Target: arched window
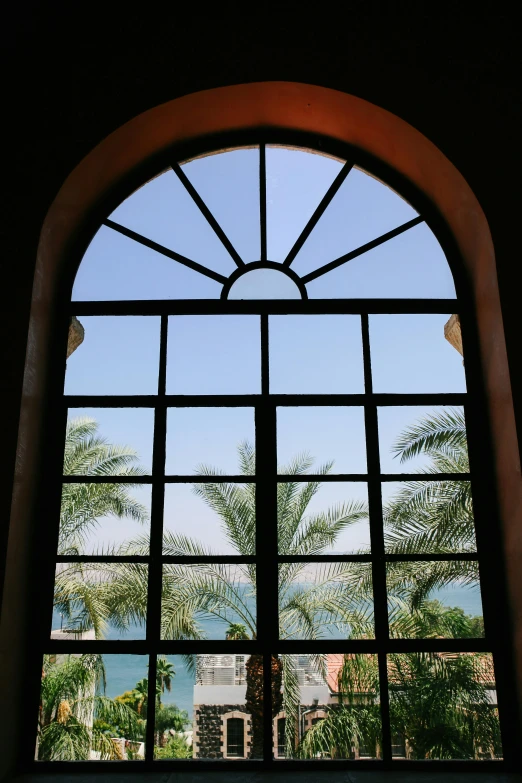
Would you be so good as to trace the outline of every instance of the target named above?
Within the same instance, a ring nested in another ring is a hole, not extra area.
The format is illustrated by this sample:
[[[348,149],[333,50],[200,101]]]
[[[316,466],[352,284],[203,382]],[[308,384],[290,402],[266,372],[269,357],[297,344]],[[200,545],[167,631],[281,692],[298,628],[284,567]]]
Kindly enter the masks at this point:
[[[244,720],[240,718],[229,718],[227,722],[227,748],[226,753],[227,757],[235,758],[244,758],[245,754],[244,737]]]
[[[471,760],[501,755],[492,637],[495,621],[488,593],[488,551],[481,551],[480,500],[487,488],[476,483],[468,455],[467,424],[474,415],[474,378],[444,334],[445,325],[469,318],[466,293],[456,268],[454,281],[436,216],[419,192],[357,149],[325,142],[318,153],[313,144],[257,136],[227,149],[202,148],[180,161],[171,150],[152,177],[105,217],[82,259],[74,285],[70,313],[84,328],[84,340],[67,359],[62,424],[67,420],[63,477],[56,484],[56,558],[38,610],[47,611],[54,595],[52,626],[41,648],[44,661],[37,756],[42,762],[60,759],[57,741],[75,721],[87,728],[83,758],[116,759],[113,738],[145,741],[145,761],[188,758],[194,704],[198,708],[198,759],[219,759],[219,720],[232,709],[251,716],[247,747],[244,718],[227,718],[226,757],[271,763],[273,758],[352,760],[355,737],[348,737],[342,717],[358,723],[357,742],[376,763],[391,763],[397,733],[407,739],[410,758]],[[302,715],[317,703],[325,713],[304,733]],[[295,721],[296,746],[286,746],[284,720]],[[67,674],[69,685],[57,697],[50,684]],[[273,749],[273,719],[284,704],[286,718],[279,718]],[[449,727],[438,745],[428,745],[442,725]],[[105,669],[109,699],[98,698]],[[90,702],[78,707],[87,682]]]
[[[223,713],[221,719],[220,745],[221,751],[220,756],[226,759],[230,758],[236,760],[248,758],[251,750],[251,716],[240,710],[231,710]],[[208,758],[208,742],[211,737],[212,732],[205,731],[205,727],[201,722],[198,727],[199,743],[199,758]],[[218,710],[223,709],[222,705],[219,705]],[[207,752],[205,755],[205,748]]]

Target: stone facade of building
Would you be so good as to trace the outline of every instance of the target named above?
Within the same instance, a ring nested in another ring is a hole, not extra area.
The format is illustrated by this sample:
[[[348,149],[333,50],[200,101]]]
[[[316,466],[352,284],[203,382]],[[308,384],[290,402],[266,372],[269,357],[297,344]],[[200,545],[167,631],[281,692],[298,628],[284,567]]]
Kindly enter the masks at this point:
[[[240,704],[206,705],[195,705],[194,715],[193,754],[194,758],[209,759],[218,759],[226,757],[226,729],[224,725],[225,721],[230,714],[245,717],[245,757],[248,757],[249,745],[249,739],[252,735],[249,717],[245,712],[245,706]]]

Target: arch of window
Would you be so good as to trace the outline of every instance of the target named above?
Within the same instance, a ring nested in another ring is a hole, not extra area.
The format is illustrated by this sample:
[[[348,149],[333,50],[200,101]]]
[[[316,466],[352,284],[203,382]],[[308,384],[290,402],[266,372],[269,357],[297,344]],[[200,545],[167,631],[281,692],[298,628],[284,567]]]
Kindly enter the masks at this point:
[[[272,299],[363,298],[454,298],[456,289],[443,249],[422,216],[398,194],[356,164],[357,155],[347,160],[312,153],[308,150],[262,144],[177,163],[142,186],[106,218],[84,256],[73,288],[73,299],[108,300],[114,299],[141,300],[220,298],[224,300]]]

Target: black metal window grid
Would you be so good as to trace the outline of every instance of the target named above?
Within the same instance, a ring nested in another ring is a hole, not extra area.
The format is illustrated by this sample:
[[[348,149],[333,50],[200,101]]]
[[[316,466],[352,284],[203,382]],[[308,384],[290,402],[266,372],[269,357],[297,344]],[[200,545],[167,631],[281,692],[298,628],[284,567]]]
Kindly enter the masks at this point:
[[[358,652],[376,654],[379,666],[382,727],[382,759],[364,763],[383,769],[415,769],[416,763],[391,759],[397,755],[397,740],[391,736],[387,656],[398,652],[491,652],[495,661],[502,719],[503,679],[497,671],[502,642],[495,635],[495,612],[490,587],[495,571],[489,572],[488,540],[479,503],[485,491],[481,483],[485,471],[451,474],[381,473],[377,408],[388,406],[431,405],[462,405],[468,426],[477,419],[472,371],[466,366],[468,392],[455,394],[423,393],[381,394],[373,391],[369,319],[372,314],[460,314],[464,325],[469,317],[465,303],[453,299],[377,300],[307,300],[306,283],[423,222],[421,216],[300,278],[291,269],[292,262],[353,166],[355,158],[343,167],[282,264],[274,264],[267,260],[266,174],[265,145],[260,145],[260,261],[246,265],[178,164],[171,166],[238,267],[229,279],[108,219],[104,225],[224,285],[221,300],[107,301],[72,302],[68,315],[156,315],[161,321],[157,395],[63,395],[58,416],[63,427],[70,408],[148,408],[154,411],[152,474],[131,479],[122,477],[63,476],[53,489],[54,509],[58,508],[61,483],[136,483],[152,485],[150,547],[148,555],[120,557],[91,555],[57,556],[46,567],[47,578],[41,594],[50,607],[55,563],[88,562],[137,562],[148,566],[148,601],[145,639],[124,641],[77,641],[49,639],[48,608],[35,654],[80,652],[144,654],[149,658],[149,717],[147,724],[145,762],[125,765],[143,767],[167,765],[177,769],[199,765],[207,769],[227,767],[227,761],[154,761],[154,712],[157,655],[215,653],[262,654],[264,662],[264,705],[271,705],[271,656],[283,654],[338,653]],[[298,476],[301,482],[366,482],[368,489],[371,553],[367,555],[326,555],[301,558],[308,563],[343,562],[367,562],[372,571],[375,633],[374,639],[279,640],[278,565],[300,559],[278,554],[277,485],[295,478],[278,472],[276,409],[289,406],[358,406],[364,409],[367,473]],[[389,562],[409,559],[418,562],[473,559],[479,561],[486,636],[478,639],[399,639],[389,637],[386,568]],[[166,378],[169,319],[184,315],[231,315],[241,313],[258,317],[261,349],[261,389],[258,394],[196,395],[167,394]],[[364,374],[364,392],[359,394],[272,394],[270,390],[270,316],[290,314],[352,314],[360,318]],[[164,640],[160,633],[163,566],[170,563],[196,564],[201,563],[255,563],[257,575],[257,638],[250,640]],[[165,485],[174,483],[202,483],[254,482],[256,486],[256,547],[254,556],[173,557],[162,554]],[[399,556],[385,552],[382,499],[382,485],[388,482],[433,480],[471,481],[476,509],[477,553]],[[252,476],[236,475],[217,476],[165,475],[167,412],[169,408],[250,407],[255,411],[256,474]],[[301,289],[302,301],[231,301],[226,298],[231,285],[247,268],[285,268]],[[270,709],[264,709],[264,760],[229,763],[230,769],[321,766],[346,768],[361,762],[333,760],[321,761],[276,760],[273,756],[273,719]],[[70,768],[67,762],[38,762],[38,769]],[[458,762],[457,767],[490,768],[489,762]],[[480,455],[470,454],[472,466],[480,463]],[[507,735],[504,741],[505,756],[510,754]],[[447,768],[448,762],[434,762],[430,765]],[[478,441],[469,437],[471,453]],[[95,768],[115,766],[99,762]]]

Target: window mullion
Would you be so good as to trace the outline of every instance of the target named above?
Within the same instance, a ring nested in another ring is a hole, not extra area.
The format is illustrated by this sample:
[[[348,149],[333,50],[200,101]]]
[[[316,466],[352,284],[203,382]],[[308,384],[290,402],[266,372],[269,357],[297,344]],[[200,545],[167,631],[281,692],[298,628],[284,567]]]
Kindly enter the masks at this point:
[[[380,472],[379,444],[377,406],[372,399],[373,393],[368,315],[364,313],[361,318],[365,392],[367,399],[365,406],[365,419],[368,483],[370,534],[372,558],[372,575],[374,602],[375,629],[378,651],[378,660],[380,687],[380,697],[382,728],[382,755],[384,762],[391,762],[391,736],[387,668],[387,643],[389,636],[386,579],[386,569]]]
[[[259,150],[260,159],[259,166],[259,188],[260,210],[260,255],[261,261],[267,261],[267,219],[266,196],[266,145],[261,142]]]
[[[160,639],[161,627],[162,563],[164,502],[164,476],[166,445],[166,425],[167,411],[164,402],[166,390],[166,379],[168,316],[161,315],[159,371],[158,376],[158,404],[155,410],[154,425],[154,443],[153,450],[150,543],[150,561],[149,565],[146,627],[146,638],[149,649]],[[154,756],[155,711],[156,689],[156,655],[151,653],[149,657],[148,684],[148,703],[145,754],[146,761],[152,761]]]
[[[264,712],[263,716],[264,736],[263,741],[265,762],[270,762],[273,754],[272,745],[272,725],[271,706],[272,702],[271,661],[272,655],[277,654],[277,644],[279,633],[278,611],[277,518],[277,463],[276,440],[276,410],[269,398],[269,356],[268,315],[261,315],[261,344],[262,402],[256,409],[256,553],[258,566],[256,570],[257,590],[257,632],[263,654],[263,670],[264,674],[263,697]]]

